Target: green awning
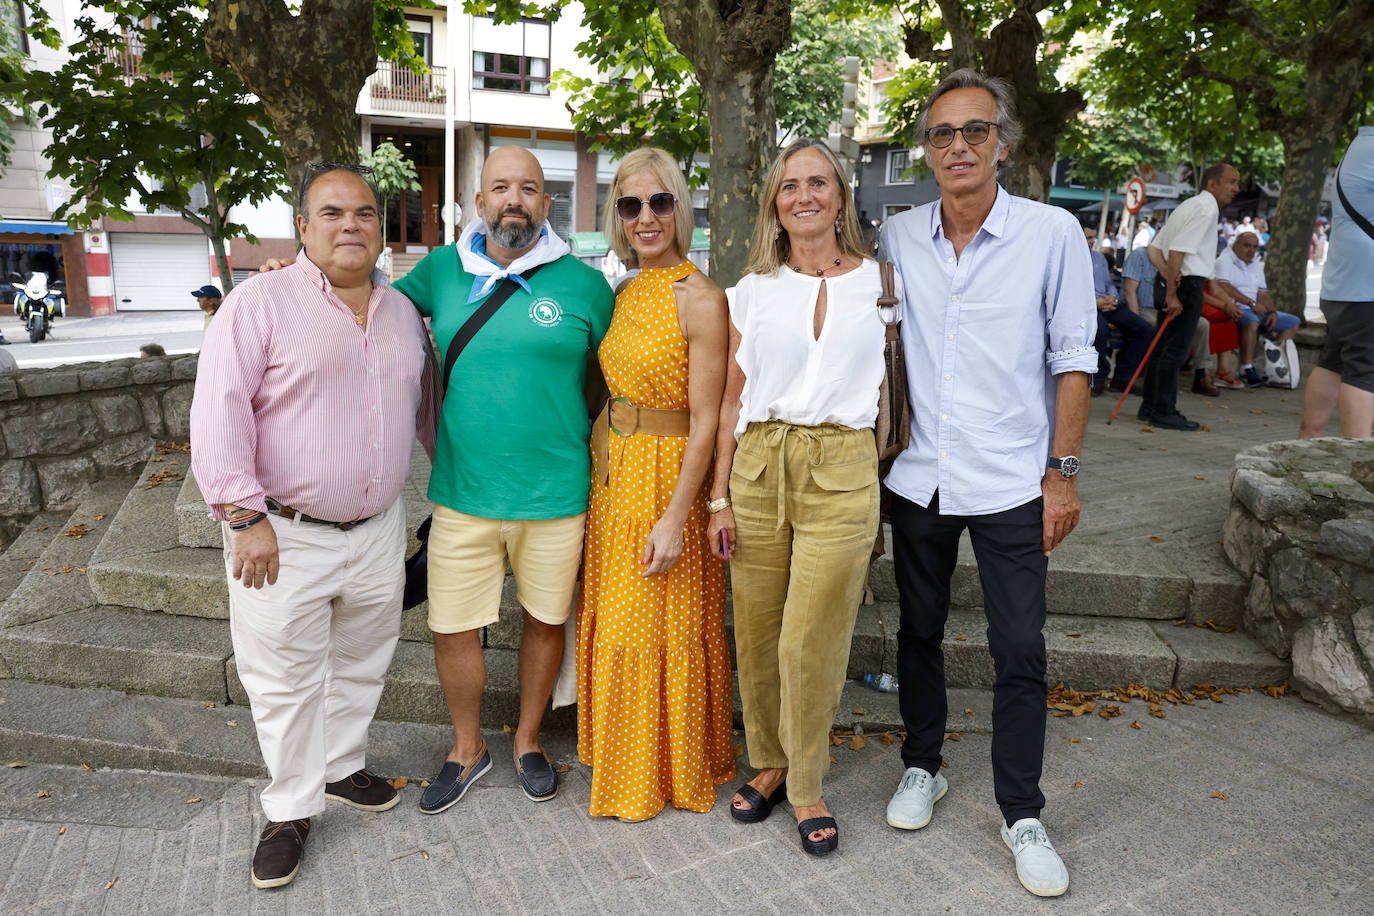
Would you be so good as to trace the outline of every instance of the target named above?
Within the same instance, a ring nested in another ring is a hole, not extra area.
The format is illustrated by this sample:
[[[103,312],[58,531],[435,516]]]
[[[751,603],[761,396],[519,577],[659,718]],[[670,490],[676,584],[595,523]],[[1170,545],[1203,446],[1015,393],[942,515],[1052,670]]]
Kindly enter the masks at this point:
[[[1050,193],[1050,204],[1075,208],[1091,204],[1101,204],[1104,194],[1102,189],[1075,188],[1064,186],[1052,186]],[[1125,205],[1122,195],[1112,194],[1110,207],[1116,209]]]
[[[604,233],[598,232],[577,232],[568,234],[568,241],[574,255],[578,257],[605,256],[609,250],[609,243]]]

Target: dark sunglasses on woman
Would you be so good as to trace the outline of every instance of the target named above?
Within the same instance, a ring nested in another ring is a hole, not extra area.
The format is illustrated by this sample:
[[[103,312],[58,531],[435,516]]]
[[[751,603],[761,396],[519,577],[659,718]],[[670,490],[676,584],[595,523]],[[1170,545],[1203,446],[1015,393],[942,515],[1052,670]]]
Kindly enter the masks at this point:
[[[620,218],[625,221],[633,221],[641,215],[644,203],[647,203],[652,213],[661,218],[669,217],[673,212],[675,205],[675,196],[668,192],[659,192],[650,196],[647,201],[634,196],[627,196],[619,197],[616,201],[616,209]]]

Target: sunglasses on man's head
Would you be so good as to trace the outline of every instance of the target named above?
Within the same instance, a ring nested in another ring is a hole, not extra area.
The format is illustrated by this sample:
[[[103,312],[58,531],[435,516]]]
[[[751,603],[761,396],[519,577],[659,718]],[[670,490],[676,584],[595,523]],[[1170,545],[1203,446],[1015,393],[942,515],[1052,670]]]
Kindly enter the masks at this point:
[[[633,221],[641,215],[644,204],[647,203],[652,213],[661,218],[669,217],[673,212],[675,205],[675,196],[668,192],[659,192],[650,196],[647,201],[635,196],[624,196],[616,199],[616,209],[620,218],[625,221]]]
[[[337,170],[346,170],[364,176],[371,175],[374,171],[372,167],[354,163],[344,163],[324,161],[308,162],[305,167],[310,172],[323,172]]]

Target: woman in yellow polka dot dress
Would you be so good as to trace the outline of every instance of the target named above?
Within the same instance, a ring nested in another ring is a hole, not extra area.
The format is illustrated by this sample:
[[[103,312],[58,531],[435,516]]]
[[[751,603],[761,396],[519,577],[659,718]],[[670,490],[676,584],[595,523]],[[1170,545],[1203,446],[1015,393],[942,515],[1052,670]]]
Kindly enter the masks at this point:
[[[604,223],[618,256],[640,271],[618,293],[613,320],[598,353],[612,397],[593,434],[594,465],[577,636],[579,758],[593,769],[590,814],[636,821],[654,817],[667,804],[701,813],[713,808],[717,786],[734,778],[730,661],[724,630],[724,568],[708,551],[704,533],[709,517],[703,482],[711,462],[725,370],[727,311],[724,293],[686,258],[693,225],[688,188],[671,156],[659,149],[641,148],[622,159],[608,194]]]

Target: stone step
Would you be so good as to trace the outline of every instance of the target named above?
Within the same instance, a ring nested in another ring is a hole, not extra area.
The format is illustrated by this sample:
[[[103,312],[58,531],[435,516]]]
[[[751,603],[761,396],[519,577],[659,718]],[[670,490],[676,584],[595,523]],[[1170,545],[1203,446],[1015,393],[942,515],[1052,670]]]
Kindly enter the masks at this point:
[[[233,650],[227,623],[130,609],[93,606],[0,630],[0,657],[14,678],[77,687],[95,687],[222,703],[226,697],[225,664]]]
[[[18,584],[0,606],[0,629],[22,625],[96,604],[85,572],[104,537],[113,526],[116,513],[130,486],[129,479],[112,479],[97,482],[74,510],[61,522],[44,526],[31,525],[28,534],[43,538],[46,544]]]
[[[62,525],[70,516],[70,512],[54,511],[44,511],[34,516],[0,555],[0,604],[7,600],[25,577],[47,546],[52,542],[57,526]]]
[[[222,548],[222,532],[220,523],[209,516],[209,508],[203,498],[193,473],[188,467],[174,506],[178,540],[182,546],[200,548]]]
[[[266,776],[249,709],[239,705],[204,706],[201,702],[91,688],[74,688],[0,678],[0,744],[8,762],[82,764],[98,768],[134,769],[243,777]],[[418,780],[432,778],[452,742],[452,731],[446,726],[377,718],[369,729],[368,766],[378,772]],[[895,695],[877,693],[854,683],[847,685],[835,727],[850,730],[857,726],[870,737],[901,729]],[[993,700],[987,691],[950,690],[948,732],[986,733]],[[497,766],[491,781],[508,778],[509,738],[499,729],[485,729]],[[572,744],[572,733],[550,733],[551,746]],[[560,756],[560,762],[576,762],[571,749]]]
[[[1187,619],[1199,623],[1211,618],[1219,627],[1239,624],[1249,583],[1227,564],[1219,544],[1182,554],[1156,544],[1149,547],[1103,544],[1071,538],[1051,553],[1046,591],[1049,614],[1147,619]],[[982,607],[982,591],[971,541],[965,533],[951,585],[951,606],[968,609]],[[893,559],[890,552],[875,562],[869,584],[881,600],[897,601]]]

